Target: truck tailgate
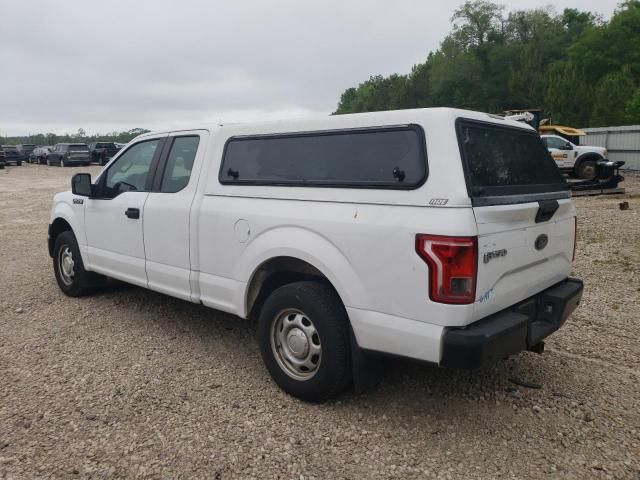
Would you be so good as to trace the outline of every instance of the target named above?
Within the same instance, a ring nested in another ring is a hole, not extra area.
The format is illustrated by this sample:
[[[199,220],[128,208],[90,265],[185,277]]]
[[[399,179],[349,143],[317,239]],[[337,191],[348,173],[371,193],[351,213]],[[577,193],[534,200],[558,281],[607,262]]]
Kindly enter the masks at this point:
[[[558,200],[558,208],[549,220],[535,222],[540,206],[537,202],[520,204],[474,207],[478,231],[478,268],[476,290],[476,299],[473,316],[476,320],[506,308],[547,288],[566,278],[570,274],[573,253],[575,232],[575,209],[570,199]]]

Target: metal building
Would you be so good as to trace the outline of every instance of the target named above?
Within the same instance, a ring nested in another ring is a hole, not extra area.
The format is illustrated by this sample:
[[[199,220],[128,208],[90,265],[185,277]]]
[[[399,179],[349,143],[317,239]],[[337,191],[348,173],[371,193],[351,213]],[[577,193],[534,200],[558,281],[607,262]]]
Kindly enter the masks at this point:
[[[624,169],[640,170],[640,125],[634,125],[632,126],[585,128],[581,129],[588,135],[580,140],[581,145],[589,145],[606,147],[609,153],[608,159],[614,161],[625,161]]]

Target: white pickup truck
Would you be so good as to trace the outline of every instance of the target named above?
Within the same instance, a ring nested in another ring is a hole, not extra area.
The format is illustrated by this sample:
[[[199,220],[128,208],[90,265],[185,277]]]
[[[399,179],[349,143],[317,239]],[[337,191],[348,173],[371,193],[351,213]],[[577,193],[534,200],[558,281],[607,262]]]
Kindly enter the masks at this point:
[[[568,173],[578,178],[586,180],[591,180],[596,177],[597,169],[597,163],[607,159],[608,152],[606,148],[602,147],[577,145],[558,135],[542,135],[541,137],[561,171]]]
[[[527,125],[486,114],[452,109],[419,109],[236,125],[226,125],[142,134],[118,153],[93,182],[85,172],[72,177],[72,191],[56,194],[51,212],[48,246],[58,284],[66,295],[77,296],[93,292],[107,276],[243,317],[257,318],[261,353],[272,378],[284,390],[305,400],[320,401],[339,393],[351,383],[358,359],[376,353],[406,357],[450,368],[476,368],[525,350],[540,351],[543,339],[561,327],[582,298],[582,281],[569,277],[575,247],[576,215],[567,186],[536,132]]]

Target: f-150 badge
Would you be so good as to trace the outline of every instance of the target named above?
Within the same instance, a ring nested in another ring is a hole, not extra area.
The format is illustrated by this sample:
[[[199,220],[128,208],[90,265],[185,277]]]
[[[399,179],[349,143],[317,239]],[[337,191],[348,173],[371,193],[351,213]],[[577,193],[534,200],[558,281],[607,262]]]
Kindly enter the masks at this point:
[[[483,259],[483,263],[485,264],[489,263],[492,259],[501,257],[505,257],[507,254],[507,250],[505,249],[502,249],[498,250],[484,253]]]

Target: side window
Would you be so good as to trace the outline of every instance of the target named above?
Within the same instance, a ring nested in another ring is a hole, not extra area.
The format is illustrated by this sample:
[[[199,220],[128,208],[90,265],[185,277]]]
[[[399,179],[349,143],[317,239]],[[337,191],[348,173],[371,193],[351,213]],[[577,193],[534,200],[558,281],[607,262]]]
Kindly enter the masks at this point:
[[[547,147],[550,148],[562,149],[566,144],[567,143],[565,140],[555,137],[547,137]]]
[[[108,198],[112,198],[123,192],[132,191],[145,191],[152,161],[161,139],[157,139],[139,143],[134,145],[130,148],[112,164],[106,174],[103,195]]]
[[[189,181],[194,161],[199,143],[199,136],[187,136],[185,137],[176,137],[173,142],[171,149],[169,153],[163,175],[160,191],[167,193],[174,193],[179,191],[186,187]]]
[[[232,137],[226,142],[219,179],[222,184],[278,185],[405,189],[418,188],[426,179],[428,173],[424,136],[421,128],[415,125],[387,127],[240,137]]]

